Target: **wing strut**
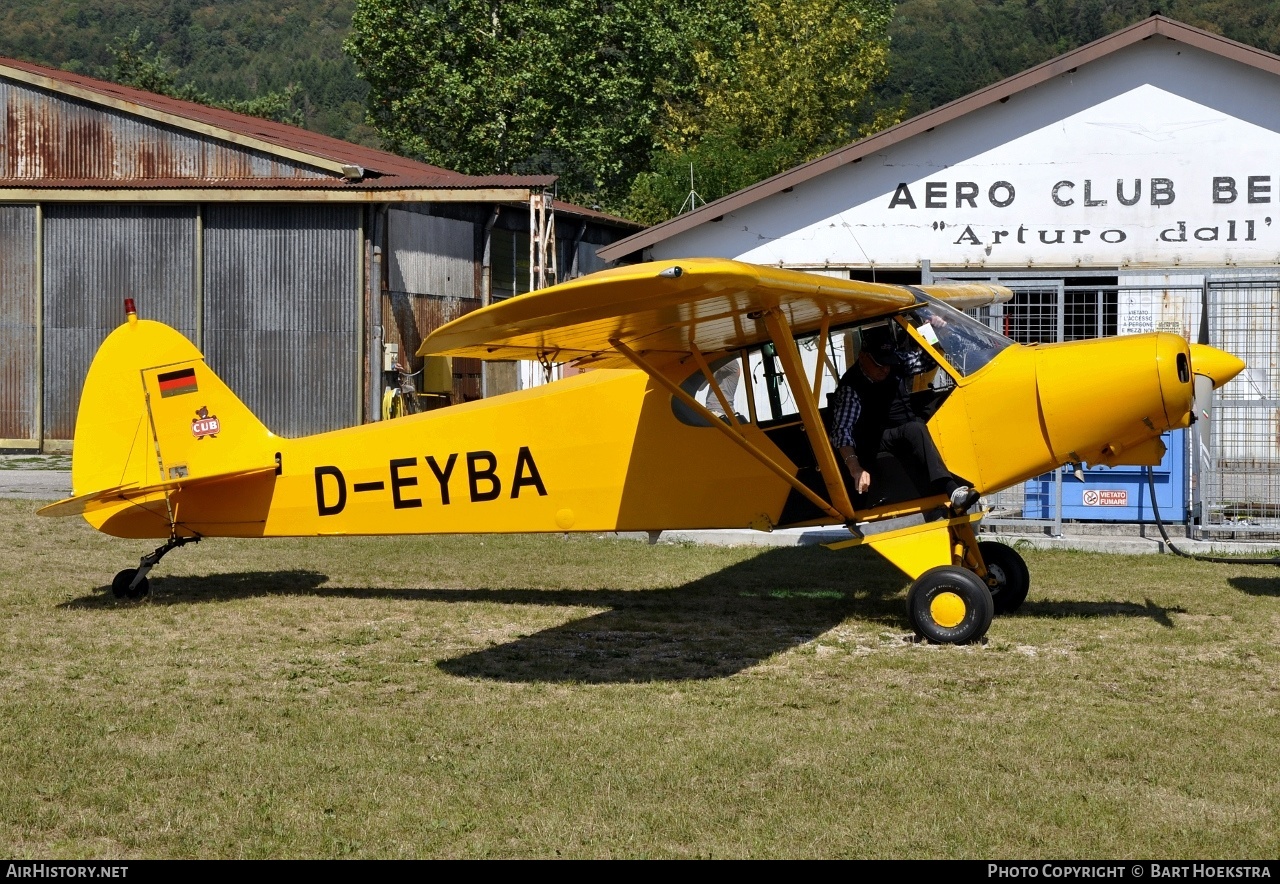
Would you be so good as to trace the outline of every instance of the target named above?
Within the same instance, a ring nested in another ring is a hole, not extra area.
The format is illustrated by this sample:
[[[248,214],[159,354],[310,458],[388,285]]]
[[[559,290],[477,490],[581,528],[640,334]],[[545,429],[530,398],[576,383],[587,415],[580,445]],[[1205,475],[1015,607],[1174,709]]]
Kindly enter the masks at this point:
[[[829,315],[824,315],[820,329],[817,351],[817,361],[812,390],[813,399],[817,400],[821,390],[824,370],[827,364],[827,348],[829,343],[830,319]],[[832,378],[838,382],[839,376]]]
[[[833,505],[841,511],[843,520],[847,522],[854,520],[854,511],[818,409],[816,397],[808,395],[809,387],[798,348],[787,323],[778,309],[774,308],[765,312],[763,317],[800,412],[805,430]]]
[[[731,421],[735,427],[740,423],[734,410],[712,372],[701,351],[691,338],[689,343],[690,351],[724,411],[726,420]]]
[[[742,435],[716,416],[702,404],[657,370],[639,355],[617,339],[611,339],[609,343],[630,361],[693,410],[777,475],[816,506],[834,518],[844,522],[849,518],[834,508]]]

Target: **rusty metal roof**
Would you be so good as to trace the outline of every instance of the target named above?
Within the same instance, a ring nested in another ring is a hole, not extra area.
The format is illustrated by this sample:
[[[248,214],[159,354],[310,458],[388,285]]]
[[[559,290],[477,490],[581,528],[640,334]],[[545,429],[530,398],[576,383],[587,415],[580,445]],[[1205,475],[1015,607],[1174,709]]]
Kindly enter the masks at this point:
[[[26,179],[0,176],[0,188],[17,188],[39,190],[78,188],[131,190],[136,189],[160,189],[167,190],[201,188],[253,190],[312,190],[379,191],[406,189],[505,189],[537,190],[543,188],[545,179],[528,176],[461,176],[466,179],[462,184],[436,176],[383,175],[346,183],[337,177],[179,177],[175,176],[114,178],[108,179],[80,177]],[[556,206],[585,215],[611,219],[608,215],[556,200]]]
[[[816,159],[786,171],[600,249],[599,257],[609,262],[623,259],[655,244],[781,192],[987,106],[996,103],[1146,39],[1159,36],[1280,76],[1280,57],[1159,15],[1155,15],[1093,42]]]
[[[329,188],[379,190],[403,188],[484,189],[541,189],[553,186],[556,175],[467,175],[287,125],[17,60],[0,58],[0,81],[27,90],[7,107],[3,147],[20,141],[30,160],[33,144],[45,162],[25,165],[19,175],[16,157],[8,170],[0,162],[0,188],[62,188],[103,187],[297,189]],[[142,118],[159,127],[258,157],[266,160],[267,174],[255,173],[251,163],[206,162],[156,153],[196,153],[189,142],[144,146],[148,151],[133,151],[124,170],[94,155],[92,163],[84,158],[119,136],[121,131],[105,131],[113,124],[120,128],[120,118]],[[82,115],[71,123],[57,117],[76,116],[72,109],[62,114],[48,108],[50,97],[67,100],[80,108],[115,114],[116,120],[95,123]],[[114,174],[96,177],[96,169],[110,167]],[[231,174],[209,174],[212,167]]]

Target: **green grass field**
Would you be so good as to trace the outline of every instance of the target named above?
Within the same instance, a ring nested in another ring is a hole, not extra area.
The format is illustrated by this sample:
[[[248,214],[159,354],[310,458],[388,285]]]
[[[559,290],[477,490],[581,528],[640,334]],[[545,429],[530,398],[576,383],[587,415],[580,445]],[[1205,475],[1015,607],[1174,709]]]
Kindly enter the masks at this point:
[[[155,544],[101,537],[77,519],[41,520],[26,501],[0,501],[0,854],[15,858],[278,857],[584,857],[1273,858],[1280,851],[1280,569],[1160,558],[1025,550],[1034,586],[1019,614],[996,620],[981,646],[932,646],[914,642],[904,612],[905,579],[870,553],[809,548],[713,548],[585,537],[466,537],[279,541],[210,541],[172,553],[154,573],[150,600],[118,603],[104,587]]]

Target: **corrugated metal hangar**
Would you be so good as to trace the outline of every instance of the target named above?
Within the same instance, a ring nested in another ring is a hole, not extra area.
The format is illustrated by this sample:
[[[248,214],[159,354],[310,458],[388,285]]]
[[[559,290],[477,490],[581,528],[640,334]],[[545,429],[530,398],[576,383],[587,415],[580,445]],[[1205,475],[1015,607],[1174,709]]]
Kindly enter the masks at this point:
[[[602,267],[595,249],[639,229],[638,225],[552,199],[553,176],[467,176],[287,126],[21,62],[0,58],[0,409],[0,448],[66,450],[72,438],[81,385],[96,346],[123,318],[123,298],[134,297],[140,314],[180,328],[203,350],[210,364],[275,432],[292,437],[378,418],[383,387],[384,343],[411,355],[423,335],[442,323],[487,303]],[[514,367],[454,360],[453,399],[460,400],[514,388],[520,381]]]
[[[883,282],[993,279],[1015,288],[1014,301],[982,313],[991,326],[1025,344],[1156,330],[1173,331],[1243,356],[1250,368],[1220,391],[1212,418],[1167,440],[1169,455],[1158,471],[1156,502],[1165,521],[1184,521],[1203,535],[1280,533],[1280,167],[1280,58],[1155,15],[1138,24],[780,175],[599,250],[600,257],[617,262],[708,255]],[[1139,521],[1153,515],[1142,472],[1096,469],[1081,484],[1059,472],[995,496],[995,514],[1061,531],[1061,521]]]

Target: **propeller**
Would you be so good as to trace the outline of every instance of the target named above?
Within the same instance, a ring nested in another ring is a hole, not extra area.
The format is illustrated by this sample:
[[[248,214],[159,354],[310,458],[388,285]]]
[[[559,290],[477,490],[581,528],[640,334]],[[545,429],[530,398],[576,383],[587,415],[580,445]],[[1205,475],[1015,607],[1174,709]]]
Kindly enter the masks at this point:
[[[1211,439],[1212,431],[1211,414],[1214,389],[1222,386],[1245,369],[1245,362],[1232,354],[1207,345],[1191,344],[1190,349],[1193,386],[1192,416],[1197,425],[1197,447],[1202,454],[1212,450]]]
[[[1215,385],[1212,378],[1206,375],[1195,374],[1193,380],[1193,402],[1192,409],[1194,420],[1198,422],[1203,421],[1207,427],[1210,418],[1212,403],[1212,396]]]
[[[1221,387],[1245,369],[1246,363],[1234,355],[1210,346],[1201,344],[1190,344],[1191,370],[1193,374],[1193,415],[1197,421],[1205,421],[1206,433],[1211,410],[1213,390]]]

